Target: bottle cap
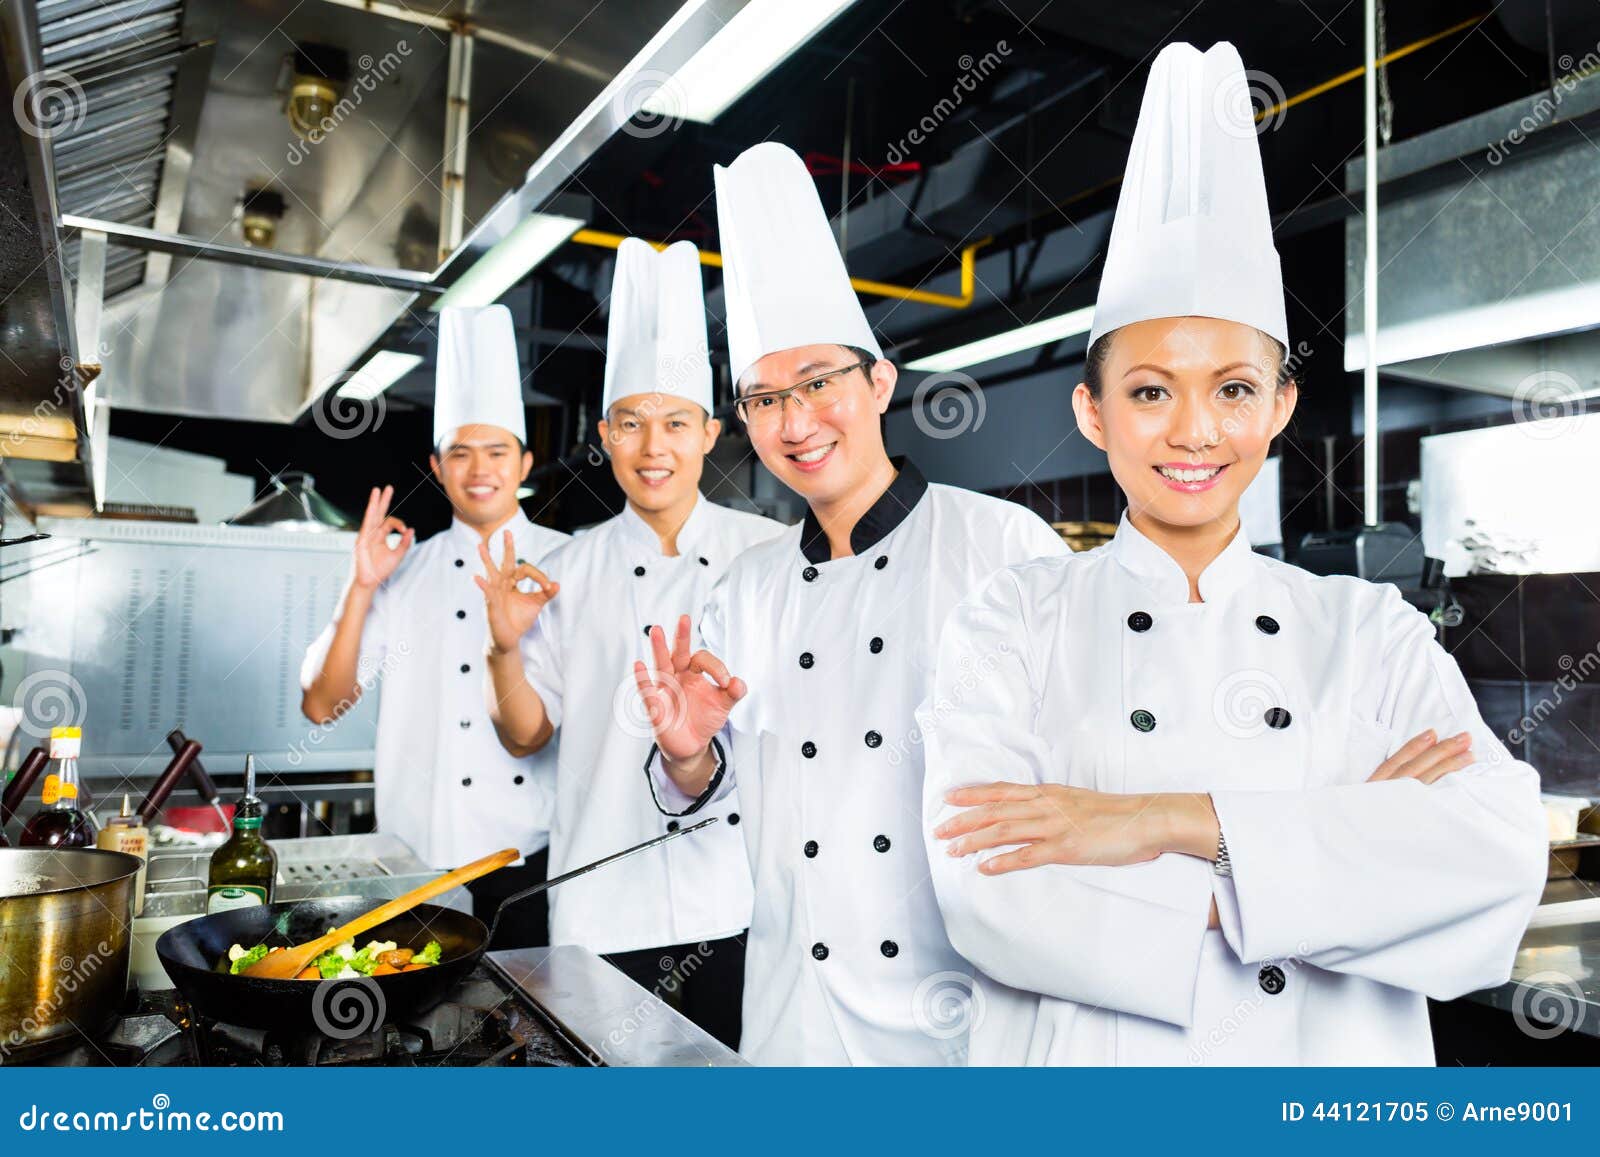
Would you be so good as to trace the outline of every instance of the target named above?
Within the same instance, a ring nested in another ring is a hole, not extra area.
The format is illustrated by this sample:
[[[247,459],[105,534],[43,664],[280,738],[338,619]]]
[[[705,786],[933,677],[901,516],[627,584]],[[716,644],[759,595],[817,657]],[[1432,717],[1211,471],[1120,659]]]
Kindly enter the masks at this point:
[[[76,727],[60,727],[52,729],[49,747],[50,759],[59,760],[78,757],[81,745],[81,729]]]

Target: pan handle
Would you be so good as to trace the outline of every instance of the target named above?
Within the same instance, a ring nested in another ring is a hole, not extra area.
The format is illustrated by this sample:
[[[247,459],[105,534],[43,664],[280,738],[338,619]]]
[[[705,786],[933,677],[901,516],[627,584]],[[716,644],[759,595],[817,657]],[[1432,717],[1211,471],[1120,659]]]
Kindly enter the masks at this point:
[[[490,925],[488,937],[485,942],[486,948],[492,944],[502,914],[514,904],[611,863],[706,827],[717,822],[720,817],[713,816],[693,824],[654,838],[612,854],[506,897],[498,905]]]

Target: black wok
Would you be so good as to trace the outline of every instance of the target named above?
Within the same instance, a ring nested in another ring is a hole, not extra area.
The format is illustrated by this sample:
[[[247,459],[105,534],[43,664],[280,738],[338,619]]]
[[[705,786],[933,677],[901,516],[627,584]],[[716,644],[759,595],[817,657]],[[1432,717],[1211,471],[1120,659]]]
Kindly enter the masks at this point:
[[[417,971],[345,981],[272,980],[234,974],[216,966],[234,944],[248,947],[260,944],[289,946],[303,943],[372,909],[374,902],[368,897],[338,897],[243,908],[201,917],[169,929],[157,940],[156,953],[176,988],[196,1011],[207,1017],[244,1027],[337,1034],[340,1027],[374,1028],[388,1020],[430,1008],[474,968],[488,941],[489,929],[472,915],[433,905],[422,905],[362,935],[361,940],[394,940],[399,946],[421,950],[430,939],[441,942],[441,964]],[[373,1008],[373,992],[381,993],[381,1009]],[[347,998],[338,997],[341,987],[352,990]]]
[[[400,946],[421,950],[430,939],[441,942],[441,963],[425,969],[376,977],[327,981],[266,979],[233,973],[218,965],[235,943],[246,948],[259,944],[289,946],[308,942],[376,907],[371,897],[338,897],[242,908],[193,919],[168,930],[156,942],[157,955],[176,988],[200,1015],[246,1028],[314,1032],[347,1038],[402,1016],[431,1008],[473,970],[494,933],[473,915],[434,905],[419,905],[361,935],[361,942],[392,940]],[[712,817],[613,854],[505,898],[495,911],[495,924],[506,909],[521,900],[620,859],[717,823]]]

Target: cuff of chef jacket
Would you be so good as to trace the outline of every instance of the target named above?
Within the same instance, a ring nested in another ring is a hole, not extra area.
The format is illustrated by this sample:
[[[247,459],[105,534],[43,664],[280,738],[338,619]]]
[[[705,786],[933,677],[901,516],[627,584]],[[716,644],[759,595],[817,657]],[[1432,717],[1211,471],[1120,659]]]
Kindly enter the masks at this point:
[[[713,736],[711,747],[717,763],[716,769],[706,789],[698,797],[691,797],[680,789],[661,768],[658,760],[659,746],[653,743],[644,768],[654,802],[661,814],[678,817],[692,815],[713,799],[723,782],[727,768],[726,756],[718,740]]]
[[[1211,793],[1214,808],[1229,851],[1231,876],[1213,878],[1213,895],[1217,902],[1220,927],[1229,946],[1241,961],[1288,959],[1306,954],[1303,921],[1305,909],[1304,892],[1295,885],[1312,865],[1300,860],[1305,837],[1283,827],[1282,793],[1235,791]],[[1250,908],[1251,924],[1244,923],[1244,908]]]

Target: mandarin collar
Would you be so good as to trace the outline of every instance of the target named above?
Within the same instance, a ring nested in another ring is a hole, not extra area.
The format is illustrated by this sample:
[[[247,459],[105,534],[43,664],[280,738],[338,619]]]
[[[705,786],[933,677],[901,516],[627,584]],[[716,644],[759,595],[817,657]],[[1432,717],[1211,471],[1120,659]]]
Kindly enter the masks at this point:
[[[851,531],[850,540],[853,555],[865,553],[896,529],[909,515],[928,490],[928,483],[918,468],[907,458],[903,456],[890,459],[898,474],[888,488],[860,518]],[[827,535],[813,512],[808,508],[803,525],[801,541],[802,553],[809,563],[818,564],[830,561],[831,553]]]
[[[1189,580],[1182,567],[1164,550],[1135,528],[1125,511],[1108,549],[1113,557],[1165,603],[1189,603]],[[1248,581],[1255,558],[1242,521],[1233,538],[1199,576],[1198,586],[1204,603],[1219,603],[1238,590]]]
[[[487,539],[458,517],[453,517],[449,533],[461,548],[467,550],[473,558],[477,557],[476,547],[481,542],[487,542],[492,556],[498,563],[503,532],[510,530],[515,540],[522,538],[528,529],[533,525],[519,505],[514,514],[488,535]]]
[[[676,543],[679,556],[689,556],[703,553],[698,549],[710,530],[711,516],[706,512],[710,502],[697,492],[695,505],[677,533]],[[635,510],[631,503],[626,503],[618,517],[620,527],[626,539],[635,546],[648,552],[651,557],[663,557],[660,537]]]

